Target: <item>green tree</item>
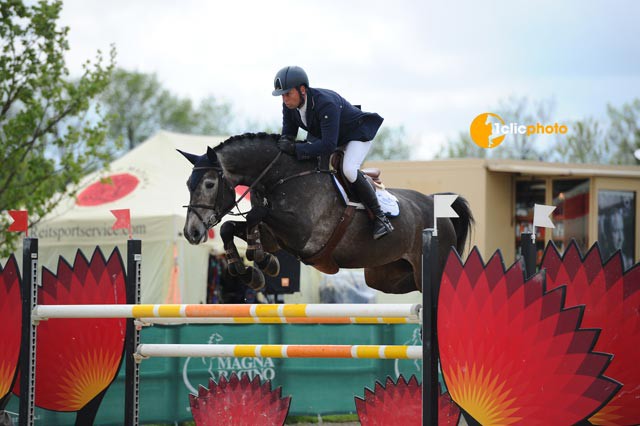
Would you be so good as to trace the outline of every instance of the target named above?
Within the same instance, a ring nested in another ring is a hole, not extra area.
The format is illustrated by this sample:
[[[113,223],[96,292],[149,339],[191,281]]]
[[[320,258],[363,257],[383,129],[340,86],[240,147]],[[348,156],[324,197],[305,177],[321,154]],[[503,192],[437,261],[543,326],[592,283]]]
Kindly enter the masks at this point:
[[[564,162],[581,163],[607,163],[610,157],[609,150],[609,146],[605,139],[605,134],[600,123],[592,118],[586,120],[573,122],[570,129],[565,138],[558,140],[549,155],[552,159]]]
[[[229,104],[219,101],[213,96],[205,97],[196,108],[190,99],[174,95],[162,85],[156,74],[151,74],[121,69],[117,69],[110,84],[101,99],[109,118],[109,138],[113,141],[124,140],[127,149],[131,149],[161,129],[194,134],[227,134],[231,115],[231,108]]]
[[[411,148],[408,142],[405,130],[403,126],[395,127],[385,127],[380,129],[374,139],[366,159],[371,161],[380,160],[408,160]]]
[[[634,151],[640,148],[640,98],[635,100],[622,106],[618,109],[610,105],[607,108],[607,112],[610,123],[607,135],[607,140],[612,149],[611,163],[616,164],[640,164],[640,160],[635,159],[633,155]]]
[[[65,195],[74,191],[74,186],[84,174],[110,159],[105,144],[106,129],[91,101],[107,86],[113,66],[114,49],[110,60],[106,65],[99,51],[94,62],[87,61],[83,66],[82,77],[71,80],[63,55],[69,49],[67,39],[69,28],[56,25],[62,6],[62,1],[41,1],[27,5],[22,0],[9,0],[0,3],[0,46],[2,53],[0,60],[0,210],[17,209],[28,209],[33,223],[52,210]],[[14,249],[20,235],[4,231],[1,237],[0,251],[5,255]],[[0,220],[3,231],[8,225],[8,215],[4,214]]]
[[[514,122],[521,124],[549,123],[555,109],[555,104],[553,100],[530,101],[525,97],[512,97],[500,102],[498,107],[497,114],[501,116],[505,121]],[[506,137],[504,142],[496,148],[491,150],[491,158],[503,158],[527,160],[543,160],[543,151],[537,134],[528,135],[524,134],[511,134]]]
[[[434,156],[437,158],[486,158],[490,150],[481,147],[474,143],[470,136],[469,131],[465,132],[460,132],[457,139],[450,139],[448,143],[440,148],[439,152]]]

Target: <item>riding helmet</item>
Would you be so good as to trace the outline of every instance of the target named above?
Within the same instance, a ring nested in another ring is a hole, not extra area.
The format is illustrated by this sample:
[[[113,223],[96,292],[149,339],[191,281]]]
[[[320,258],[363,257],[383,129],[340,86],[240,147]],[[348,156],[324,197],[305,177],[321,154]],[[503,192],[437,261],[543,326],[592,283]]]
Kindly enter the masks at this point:
[[[297,88],[301,85],[309,86],[309,80],[307,74],[301,67],[295,66],[287,66],[278,71],[274,80],[274,89],[272,93],[273,96],[279,96],[289,92],[292,88]]]

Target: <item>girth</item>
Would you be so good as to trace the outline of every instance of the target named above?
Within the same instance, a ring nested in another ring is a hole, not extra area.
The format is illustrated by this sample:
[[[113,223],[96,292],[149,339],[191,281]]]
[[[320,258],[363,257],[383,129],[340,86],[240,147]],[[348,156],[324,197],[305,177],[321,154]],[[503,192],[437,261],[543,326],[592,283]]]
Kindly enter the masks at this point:
[[[324,273],[329,274],[334,274],[338,272],[339,268],[332,255],[334,250],[342,239],[355,214],[355,206],[349,204],[344,211],[342,216],[333,231],[331,235],[323,247],[316,253],[309,257],[300,259],[305,263],[312,266]]]

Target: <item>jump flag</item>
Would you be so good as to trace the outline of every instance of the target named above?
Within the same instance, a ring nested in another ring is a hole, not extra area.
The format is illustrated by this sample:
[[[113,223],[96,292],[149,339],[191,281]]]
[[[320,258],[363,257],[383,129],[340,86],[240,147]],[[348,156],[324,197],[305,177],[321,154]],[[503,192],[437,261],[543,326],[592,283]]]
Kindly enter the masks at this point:
[[[551,213],[555,210],[556,206],[551,206],[538,204],[534,204],[534,213],[533,226],[536,227],[555,228],[555,226],[550,218]]]
[[[438,194],[434,196],[434,236],[437,236],[437,218],[447,218],[451,217],[455,218],[459,217],[455,211],[451,206],[458,196],[457,194]]]
[[[9,227],[7,231],[14,232],[25,232],[25,235],[28,236],[28,210],[9,210],[9,214],[14,221]]]
[[[112,227],[112,230],[123,229],[127,229],[129,232],[129,239],[132,239],[132,231],[130,215],[130,209],[119,209],[117,210],[110,210],[113,215],[115,216],[116,220]]]

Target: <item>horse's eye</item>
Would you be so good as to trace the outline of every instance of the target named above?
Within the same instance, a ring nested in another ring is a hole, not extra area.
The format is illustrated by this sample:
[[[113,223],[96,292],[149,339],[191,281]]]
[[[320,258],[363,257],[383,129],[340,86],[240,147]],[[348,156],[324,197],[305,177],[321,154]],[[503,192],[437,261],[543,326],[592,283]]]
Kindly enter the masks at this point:
[[[212,189],[214,187],[214,183],[210,181],[206,181],[208,182],[205,182],[205,188],[208,189]]]

